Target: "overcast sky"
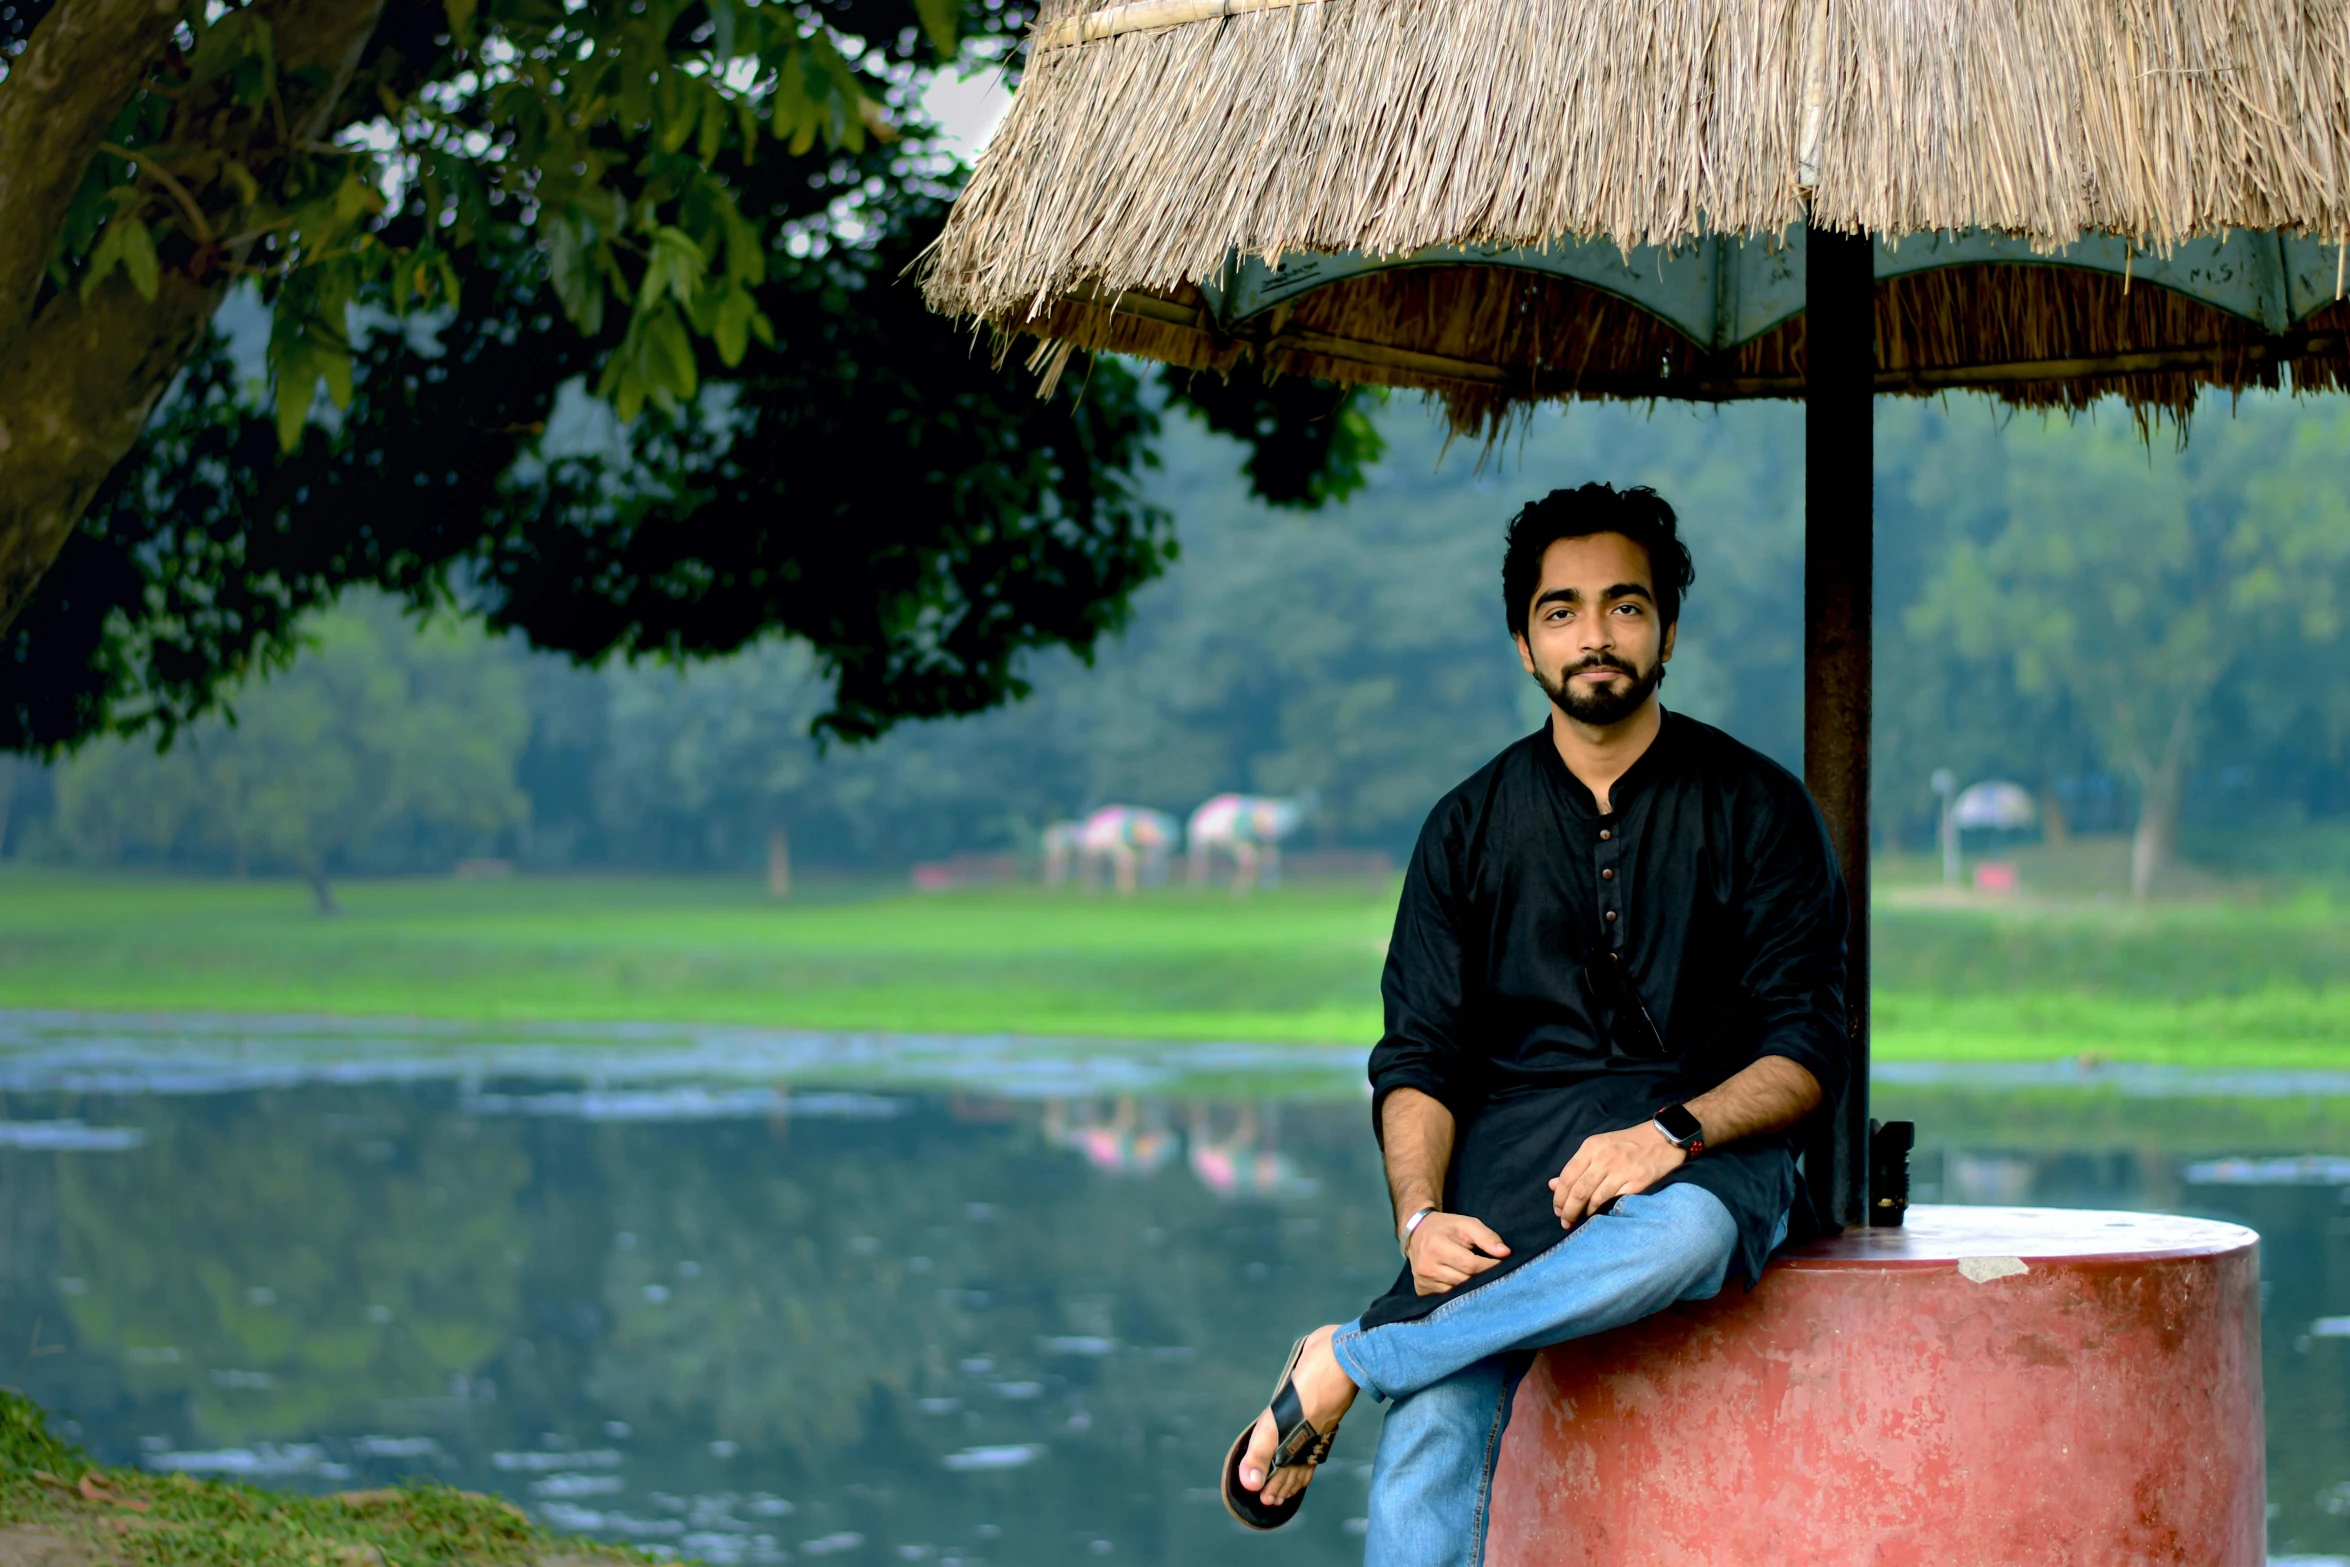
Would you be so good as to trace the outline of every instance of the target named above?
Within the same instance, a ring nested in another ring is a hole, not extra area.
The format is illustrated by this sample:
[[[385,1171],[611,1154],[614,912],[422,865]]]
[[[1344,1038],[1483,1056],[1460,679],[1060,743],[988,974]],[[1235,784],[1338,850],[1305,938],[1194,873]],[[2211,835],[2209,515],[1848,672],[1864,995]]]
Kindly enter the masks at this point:
[[[999,68],[993,65],[976,66],[968,76],[942,72],[923,95],[924,106],[944,129],[947,146],[967,162],[973,162],[1000,121],[1011,100]]]

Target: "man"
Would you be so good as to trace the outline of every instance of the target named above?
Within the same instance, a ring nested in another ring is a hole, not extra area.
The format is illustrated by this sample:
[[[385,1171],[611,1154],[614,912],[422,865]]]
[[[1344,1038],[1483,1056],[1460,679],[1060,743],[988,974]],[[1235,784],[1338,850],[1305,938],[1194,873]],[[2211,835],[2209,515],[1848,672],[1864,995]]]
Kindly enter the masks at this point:
[[[1590,484],[1530,503],[1511,521],[1503,570],[1504,606],[1521,661],[1554,706],[1547,728],[1510,747],[1437,805],[1408,868],[1383,981],[1387,1032],[1370,1059],[1374,1106],[1406,1266],[1394,1287],[1359,1318],[1302,1339],[1276,1397],[1228,1457],[1225,1500],[1242,1522],[1270,1529],[1292,1516],[1336,1425],[1360,1390],[1390,1401],[1371,1482],[1368,1567],[1472,1567],[1482,1560],[1491,1480],[1514,1389],[1537,1347],[1607,1330],[1758,1274],[1800,1199],[1792,1132],[1842,1085],[1845,894],[1819,814],[1795,777],[1714,728],[1663,710],[1657,700],[1693,568],[1671,508],[1651,490]]]

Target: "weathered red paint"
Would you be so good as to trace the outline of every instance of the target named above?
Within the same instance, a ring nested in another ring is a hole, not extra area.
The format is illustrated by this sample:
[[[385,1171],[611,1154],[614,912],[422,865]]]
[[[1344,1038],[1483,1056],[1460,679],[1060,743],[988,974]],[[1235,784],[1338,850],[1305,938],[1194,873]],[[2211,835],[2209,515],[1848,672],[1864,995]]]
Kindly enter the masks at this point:
[[[2237,1226],[2147,1214],[1916,1206],[1903,1229],[1859,1230],[1799,1249],[1771,1267],[1757,1287],[1544,1352],[1520,1388],[1496,1479],[1486,1562],[1492,1567],[1840,1567],[2017,1567],[2262,1567],[2265,1487],[2255,1234]]]

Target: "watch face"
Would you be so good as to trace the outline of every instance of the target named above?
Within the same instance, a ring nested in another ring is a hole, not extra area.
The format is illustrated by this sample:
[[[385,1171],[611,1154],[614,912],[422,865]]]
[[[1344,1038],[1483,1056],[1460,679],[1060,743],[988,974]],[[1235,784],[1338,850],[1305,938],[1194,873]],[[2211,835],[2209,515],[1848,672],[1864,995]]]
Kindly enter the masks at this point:
[[[1684,1145],[1702,1136],[1702,1125],[1684,1105],[1674,1105],[1661,1110],[1655,1117],[1657,1122],[1675,1142]]]

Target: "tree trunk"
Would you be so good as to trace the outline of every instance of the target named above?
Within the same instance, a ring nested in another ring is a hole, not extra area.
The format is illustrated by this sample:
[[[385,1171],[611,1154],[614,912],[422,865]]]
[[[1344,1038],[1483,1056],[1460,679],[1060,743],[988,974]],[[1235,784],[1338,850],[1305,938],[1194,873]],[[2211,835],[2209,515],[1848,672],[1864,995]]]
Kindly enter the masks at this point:
[[[306,879],[313,893],[316,911],[322,917],[338,917],[342,912],[321,865],[314,864],[306,871]]]
[[[154,300],[143,300],[120,272],[99,286],[85,305],[77,289],[53,293],[36,317],[26,318],[65,209],[108,125],[154,65],[179,8],[168,5],[153,26],[149,0],[66,0],[35,32],[32,44],[0,88],[0,145],[8,148],[0,191],[0,630],[22,609],[108,474],[131,451],[155,403],[201,337],[225,290],[227,271],[211,267],[198,279],[180,267],[163,273]],[[349,114],[339,105],[381,13],[383,0],[264,0],[297,141],[327,139]],[[172,124],[174,140],[203,146],[219,118],[216,96],[224,86],[183,99]],[[39,135],[25,129],[59,122]]]
[[[1955,791],[1945,792],[1940,804],[1937,830],[1938,846],[1941,857],[1943,883],[1954,888],[1961,884],[1963,867],[1960,834],[1954,811]]]
[[[2133,897],[2143,902],[2149,895],[2155,876],[2175,858],[2179,804],[2178,779],[2159,772],[2141,779],[2140,809],[2132,844],[2131,887]]]
[[[2071,835],[2069,818],[2060,796],[2054,788],[2050,787],[2039,792],[2038,802],[2044,845],[2057,846],[2069,843]]]
[[[2152,763],[2139,765],[2140,807],[2132,847],[2131,888],[2134,899],[2147,900],[2156,875],[2176,859],[2181,801],[2188,749],[2200,697],[2182,699],[2162,751]]]
[[[162,275],[155,301],[143,301],[120,273],[97,288],[86,306],[75,293],[56,295],[0,367],[0,588],[0,630],[12,622],[70,536],[102,482],[134,445],[155,402],[194,348],[218,304],[223,290],[175,272]]]
[[[788,833],[782,826],[770,827],[767,837],[767,885],[770,897],[778,901],[787,900],[791,894],[791,865]]]

